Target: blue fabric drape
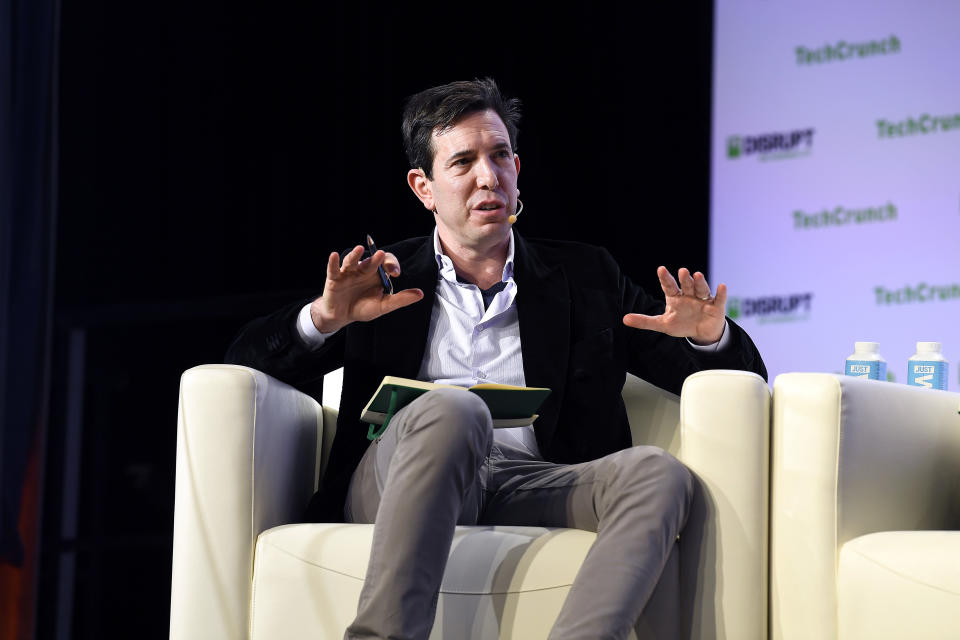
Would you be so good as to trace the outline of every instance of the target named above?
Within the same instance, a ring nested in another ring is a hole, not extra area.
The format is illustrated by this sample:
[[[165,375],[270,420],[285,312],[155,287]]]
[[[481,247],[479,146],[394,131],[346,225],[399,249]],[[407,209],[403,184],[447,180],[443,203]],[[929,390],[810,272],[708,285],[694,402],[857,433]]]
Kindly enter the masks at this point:
[[[17,529],[26,467],[32,446],[44,429],[48,399],[55,227],[56,221],[57,68],[59,0],[0,0],[0,421],[0,486],[2,490],[0,509],[0,560],[16,565],[23,561],[23,545]]]

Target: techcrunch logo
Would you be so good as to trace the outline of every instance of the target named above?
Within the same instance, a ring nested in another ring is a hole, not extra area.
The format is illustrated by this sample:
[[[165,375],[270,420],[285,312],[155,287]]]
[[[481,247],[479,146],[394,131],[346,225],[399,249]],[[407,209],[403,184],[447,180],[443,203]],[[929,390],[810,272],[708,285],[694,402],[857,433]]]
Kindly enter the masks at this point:
[[[945,132],[953,130],[960,130],[960,113],[937,116],[932,116],[925,113],[917,118],[910,117],[898,122],[892,122],[885,119],[877,119],[876,124],[879,138],[886,139],[922,134]]]
[[[855,58],[864,58],[879,55],[895,54],[901,52],[901,42],[894,34],[887,38],[858,43],[851,43],[841,40],[834,44],[826,44],[819,48],[811,49],[801,46],[795,47],[796,63],[801,66],[828,63],[836,61],[843,61]]]
[[[814,131],[813,127],[783,132],[741,136],[737,135],[729,136],[726,141],[727,151],[727,158],[732,159],[756,154],[760,160],[782,159],[795,157],[809,154],[812,148]]]
[[[786,322],[800,321],[808,319],[812,304],[813,293],[795,294],[749,298],[729,298],[727,305],[727,315],[732,319],[756,317],[759,323]]]
[[[879,222],[888,222],[896,220],[898,212],[897,208],[893,203],[889,202],[882,206],[851,209],[839,206],[831,210],[825,209],[817,213],[809,213],[799,210],[793,212],[794,229],[807,229],[844,226],[852,224],[861,224]]]
[[[960,299],[960,284],[955,283],[942,285],[932,285],[922,282],[913,287],[908,285],[898,289],[888,289],[882,286],[874,287],[877,305],[896,305]]]

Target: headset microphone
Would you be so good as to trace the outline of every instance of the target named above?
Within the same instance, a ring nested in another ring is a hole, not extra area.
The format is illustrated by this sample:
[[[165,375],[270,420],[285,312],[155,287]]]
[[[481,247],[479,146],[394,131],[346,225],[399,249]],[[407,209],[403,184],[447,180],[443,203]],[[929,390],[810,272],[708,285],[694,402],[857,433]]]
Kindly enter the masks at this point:
[[[519,216],[523,209],[523,204],[518,197],[517,201],[519,204],[519,209],[515,213],[510,215],[507,220],[510,224],[514,224]]]

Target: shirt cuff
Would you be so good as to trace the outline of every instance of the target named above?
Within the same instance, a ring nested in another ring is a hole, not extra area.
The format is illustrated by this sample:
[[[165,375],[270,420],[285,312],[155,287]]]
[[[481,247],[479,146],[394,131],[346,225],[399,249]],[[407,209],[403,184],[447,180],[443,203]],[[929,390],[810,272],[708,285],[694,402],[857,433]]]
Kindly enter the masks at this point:
[[[333,335],[336,331],[327,333],[321,332],[317,329],[312,320],[310,309],[312,303],[308,303],[303,307],[298,315],[297,320],[295,324],[297,332],[306,345],[312,350],[320,348],[325,342],[328,337]]]
[[[706,345],[700,345],[693,343],[688,337],[687,340],[691,347],[697,350],[711,352],[718,352],[724,349],[728,345],[730,340],[727,321],[725,321],[721,337],[717,342]]]

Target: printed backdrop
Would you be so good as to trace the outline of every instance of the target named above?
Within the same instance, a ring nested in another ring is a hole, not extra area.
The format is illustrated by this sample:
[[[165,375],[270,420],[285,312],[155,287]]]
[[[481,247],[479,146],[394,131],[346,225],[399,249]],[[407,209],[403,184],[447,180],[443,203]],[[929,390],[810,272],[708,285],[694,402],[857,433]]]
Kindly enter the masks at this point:
[[[950,388],[957,389],[957,364],[960,360],[960,44],[960,1],[891,2],[858,0],[844,3],[716,0],[711,181],[711,283],[727,282],[730,293],[728,311],[756,340],[772,377],[788,371],[841,371],[857,340],[877,341],[888,364],[888,378],[905,384],[907,359],[914,353],[916,341],[940,341],[950,365]]]

